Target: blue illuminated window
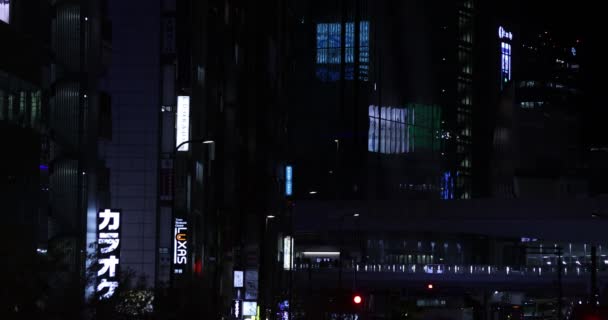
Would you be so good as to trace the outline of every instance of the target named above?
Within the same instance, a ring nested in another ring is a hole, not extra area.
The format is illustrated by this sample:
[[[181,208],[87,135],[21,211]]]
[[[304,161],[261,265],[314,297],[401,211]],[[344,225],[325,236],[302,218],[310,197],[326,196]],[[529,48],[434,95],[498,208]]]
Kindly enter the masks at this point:
[[[316,58],[317,68],[316,73],[318,78],[324,81],[335,81],[339,79],[339,66],[341,62],[341,51],[342,47],[341,40],[341,35],[342,29],[340,23],[319,23],[317,26],[317,54]],[[368,81],[369,59],[369,21],[361,21],[359,27],[359,80]],[[345,52],[345,79],[350,80],[354,80],[355,30],[353,21],[345,24],[344,36],[345,40],[344,48]]]
[[[442,182],[441,199],[446,200],[454,199],[454,179],[450,171],[443,173],[442,180]]]
[[[512,51],[511,44],[506,41],[511,41],[513,37],[511,33],[506,31],[503,27],[499,27],[499,37],[501,40],[501,88],[504,88],[505,84],[511,80],[512,55]]]

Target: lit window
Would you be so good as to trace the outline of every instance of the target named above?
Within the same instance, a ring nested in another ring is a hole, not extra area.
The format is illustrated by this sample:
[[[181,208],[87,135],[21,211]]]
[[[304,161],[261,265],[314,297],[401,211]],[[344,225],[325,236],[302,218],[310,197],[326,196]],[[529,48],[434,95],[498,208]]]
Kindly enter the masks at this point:
[[[341,54],[342,46],[341,42],[342,30],[340,23],[319,23],[317,26],[317,54],[316,58],[317,68],[317,77],[322,80],[327,81],[335,81],[339,79],[340,75],[339,66],[341,62]],[[359,80],[368,81],[369,57],[369,21],[361,21],[359,27]],[[345,45],[344,43],[346,69],[345,70],[345,79],[350,80],[354,79],[355,31],[353,21],[345,24]]]

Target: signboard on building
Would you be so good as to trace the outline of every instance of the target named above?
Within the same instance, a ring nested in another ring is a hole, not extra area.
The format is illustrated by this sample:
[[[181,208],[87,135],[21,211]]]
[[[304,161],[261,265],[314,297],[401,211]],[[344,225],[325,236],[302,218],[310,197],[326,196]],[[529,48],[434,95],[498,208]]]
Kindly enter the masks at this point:
[[[181,274],[185,273],[188,262],[188,230],[187,221],[182,218],[175,218],[174,221],[173,258],[173,274]]]
[[[182,143],[189,140],[189,126],[190,104],[190,96],[178,96],[177,106],[176,123],[176,147]],[[189,151],[189,144],[185,144],[179,148],[178,151]]]
[[[231,309],[231,313],[233,318],[239,319],[242,315],[242,301],[240,300],[233,300],[232,302]]]
[[[244,272],[235,270],[234,273],[234,277],[233,281],[235,289],[236,288],[242,288],[244,285]]]
[[[247,270],[245,273],[245,299],[250,300],[257,300],[258,296],[258,271],[256,270]]]
[[[97,271],[97,282],[96,291],[100,299],[106,299],[112,297],[119,284],[120,243],[120,235],[121,211],[107,209],[98,212],[97,225],[97,262],[98,266]]]
[[[257,302],[255,301],[244,301],[243,304],[243,308],[242,312],[243,316],[256,316],[257,314]]]
[[[284,270],[290,270],[292,269],[293,257],[292,253],[293,245],[293,238],[290,236],[286,236],[283,240],[283,266]]]
[[[291,166],[286,166],[285,175],[286,184],[285,187],[285,195],[287,196],[291,196],[293,193],[293,167]]]

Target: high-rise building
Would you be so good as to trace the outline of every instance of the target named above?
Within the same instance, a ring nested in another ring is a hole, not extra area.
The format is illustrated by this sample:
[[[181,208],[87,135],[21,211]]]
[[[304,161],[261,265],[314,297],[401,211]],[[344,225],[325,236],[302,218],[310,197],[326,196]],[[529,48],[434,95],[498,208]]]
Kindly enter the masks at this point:
[[[291,28],[287,8],[279,1],[210,1],[179,2],[163,1],[162,54],[160,177],[159,255],[169,259],[170,265],[161,261],[159,277],[171,284],[169,299],[186,300],[191,307],[187,312],[214,319],[220,313],[227,317],[233,300],[247,300],[247,313],[258,312],[252,302],[261,306],[274,299],[269,287],[276,286],[277,231],[280,224],[288,225],[289,217],[283,187],[285,164],[282,160],[286,146],[286,105],[287,52],[289,41],[286,31]],[[233,271],[241,271],[246,287],[233,283]],[[261,318],[268,311],[261,308]]]
[[[49,250],[56,250],[62,253],[68,270],[60,283],[79,290],[87,286],[87,294],[92,294],[94,285],[85,283],[84,275],[94,254],[97,235],[97,212],[109,206],[108,191],[109,172],[99,154],[98,144],[108,137],[110,102],[108,94],[101,90],[99,82],[107,67],[111,31],[107,26],[105,1],[81,1],[71,2],[57,1],[51,5],[50,38],[51,57],[49,65],[49,89],[47,118],[50,150],[49,165]]]
[[[85,286],[92,293],[85,276],[97,238],[97,212],[108,205],[108,170],[99,156],[98,142],[109,139],[109,96],[99,89],[99,80],[106,68],[110,38],[103,1],[6,1],[0,2],[0,32],[8,45],[3,47],[0,86],[0,123],[6,139],[2,143],[9,155],[2,176],[8,179],[7,189],[3,194],[20,227],[8,223],[9,230],[19,230],[29,240],[22,242],[24,255],[31,253],[52,257],[53,268],[42,273],[42,269],[52,266],[30,263],[29,272],[39,278],[43,273],[49,290],[42,300],[52,310],[66,314],[80,312],[78,307],[66,311],[65,301],[83,302]]]
[[[136,277],[144,277],[147,287],[153,288],[157,279],[157,226],[158,204],[157,196],[158,184],[159,117],[161,113],[160,92],[161,37],[160,39],[161,7],[160,2],[109,0],[107,13],[113,30],[112,37],[112,55],[111,64],[101,85],[112,96],[112,141],[103,145],[103,156],[111,173],[109,181],[110,189],[110,207],[121,210],[122,218],[121,255],[121,270],[134,272]]]
[[[300,121],[290,123],[290,145],[298,145],[289,153],[300,176],[294,184],[294,193],[304,198],[329,200],[364,199],[469,199],[485,188],[484,172],[491,145],[484,137],[492,128],[490,107],[493,94],[511,83],[512,74],[511,33],[503,28],[502,43],[496,35],[504,12],[472,1],[435,2],[351,1],[332,3],[314,2],[293,5],[298,22],[294,31],[298,39],[295,69],[291,79],[295,84],[291,94],[295,97],[289,116]],[[493,66],[502,60],[504,66],[492,82]]]
[[[500,197],[528,197],[587,196],[589,183],[586,172],[582,124],[583,98],[581,86],[581,65],[579,57],[583,47],[579,39],[548,30],[538,31],[538,28],[528,27],[513,44],[513,53],[518,56],[513,61],[516,77],[511,86],[504,87],[497,111],[497,120],[494,138],[495,149],[493,183],[494,195]],[[511,34],[504,29],[499,29],[502,46],[502,60],[510,62],[511,48],[509,42]]]

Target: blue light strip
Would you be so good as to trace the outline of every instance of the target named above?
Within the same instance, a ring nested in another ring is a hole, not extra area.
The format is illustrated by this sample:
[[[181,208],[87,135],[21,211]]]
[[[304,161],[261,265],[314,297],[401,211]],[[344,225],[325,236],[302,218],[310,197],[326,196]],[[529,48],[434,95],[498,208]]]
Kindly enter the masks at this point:
[[[286,196],[291,196],[293,191],[292,182],[293,174],[293,170],[292,166],[286,166],[286,172],[285,170],[286,179],[285,192]]]

